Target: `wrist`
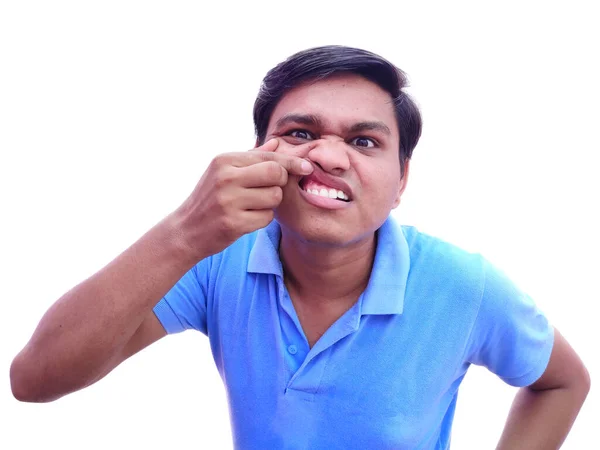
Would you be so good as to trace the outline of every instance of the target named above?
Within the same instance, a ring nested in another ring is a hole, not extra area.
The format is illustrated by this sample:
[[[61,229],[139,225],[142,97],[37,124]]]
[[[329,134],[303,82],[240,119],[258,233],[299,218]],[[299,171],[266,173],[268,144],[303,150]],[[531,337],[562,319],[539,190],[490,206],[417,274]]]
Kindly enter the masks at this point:
[[[203,259],[209,256],[208,254],[194,244],[190,238],[190,234],[187,230],[185,222],[177,210],[167,216],[159,225],[161,232],[164,236],[166,241],[174,254],[180,259],[192,265],[194,265]]]

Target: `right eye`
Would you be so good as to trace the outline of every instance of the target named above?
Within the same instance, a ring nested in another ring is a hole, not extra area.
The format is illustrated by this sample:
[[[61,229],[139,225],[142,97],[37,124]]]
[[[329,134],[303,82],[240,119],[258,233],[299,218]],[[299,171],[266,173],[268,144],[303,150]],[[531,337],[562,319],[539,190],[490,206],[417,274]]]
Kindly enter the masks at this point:
[[[300,129],[296,129],[291,131],[287,133],[287,135],[298,139],[306,140],[310,140],[314,139],[314,136],[309,132],[305,130]]]

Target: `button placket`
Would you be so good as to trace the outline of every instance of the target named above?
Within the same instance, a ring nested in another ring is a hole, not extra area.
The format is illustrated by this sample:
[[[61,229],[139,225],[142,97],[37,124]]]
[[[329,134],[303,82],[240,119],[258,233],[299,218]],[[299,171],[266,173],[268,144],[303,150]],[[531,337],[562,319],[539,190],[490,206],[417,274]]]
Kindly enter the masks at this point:
[[[280,347],[281,356],[288,371],[288,375],[285,381],[285,390],[289,385],[289,381],[296,375],[298,370],[301,366],[309,350],[308,344],[304,345],[306,339],[301,329],[290,298],[281,277],[277,277],[278,293],[279,299],[279,318],[281,329],[282,346]]]
[[[301,365],[288,383],[288,386],[292,386],[294,382],[312,361],[323,352],[330,351],[332,346],[342,339],[358,330],[360,323],[360,298],[358,303],[349,310],[337,321],[333,324],[309,351]]]

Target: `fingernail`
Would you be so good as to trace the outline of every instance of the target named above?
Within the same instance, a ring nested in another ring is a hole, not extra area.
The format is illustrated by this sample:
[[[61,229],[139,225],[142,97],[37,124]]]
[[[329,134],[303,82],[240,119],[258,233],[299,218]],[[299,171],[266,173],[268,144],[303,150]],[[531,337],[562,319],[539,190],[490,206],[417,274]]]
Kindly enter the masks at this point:
[[[313,171],[313,167],[311,163],[305,160],[301,162],[301,165],[302,171],[307,173],[307,174],[312,172]]]

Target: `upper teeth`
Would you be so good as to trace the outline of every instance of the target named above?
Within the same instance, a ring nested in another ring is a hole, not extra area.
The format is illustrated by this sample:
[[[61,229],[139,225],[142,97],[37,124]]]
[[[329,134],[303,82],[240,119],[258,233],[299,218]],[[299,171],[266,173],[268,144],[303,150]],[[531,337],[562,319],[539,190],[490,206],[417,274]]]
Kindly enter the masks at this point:
[[[345,200],[350,200],[347,194],[340,190],[332,189],[328,189],[322,188],[320,189],[307,189],[306,191],[312,194],[333,199],[337,198]]]

